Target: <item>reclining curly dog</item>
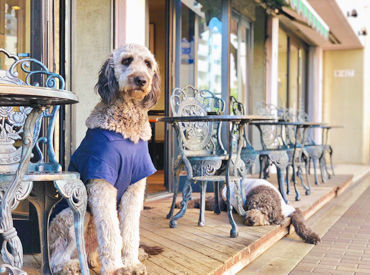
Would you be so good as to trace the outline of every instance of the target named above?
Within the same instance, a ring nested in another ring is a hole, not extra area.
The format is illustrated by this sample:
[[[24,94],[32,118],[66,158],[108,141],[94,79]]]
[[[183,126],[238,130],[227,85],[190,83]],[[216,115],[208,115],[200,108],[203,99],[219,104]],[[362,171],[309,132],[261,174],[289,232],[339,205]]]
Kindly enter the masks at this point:
[[[140,213],[143,207],[146,178],[156,171],[150,159],[147,143],[151,136],[151,131],[147,111],[156,104],[160,93],[160,82],[158,66],[153,56],[147,48],[134,44],[127,44],[113,52],[101,68],[96,86],[97,91],[101,97],[101,101],[96,105],[86,122],[88,129],[85,137],[81,144],[72,157],[69,170],[79,172],[88,192],[88,212],[85,219],[85,244],[90,268],[96,268],[101,265],[101,274],[146,274],[146,267],[139,260],[139,247],[140,243],[139,228]],[[60,212],[51,223],[49,234],[50,246],[50,260],[52,271],[56,273],[69,274],[75,274],[80,272],[75,241],[72,211],[68,208]],[[147,252],[154,254],[161,252],[161,248],[151,248],[143,245]]]
[[[244,224],[250,226],[258,226],[275,224],[282,225],[286,217],[291,217],[291,222],[293,225],[298,236],[300,236],[306,243],[316,244],[320,242],[320,238],[318,235],[305,225],[303,214],[299,208],[295,208],[285,203],[276,187],[268,181],[261,179],[245,179],[242,183],[243,194],[245,201],[243,207],[246,212],[246,216],[244,218]],[[230,185],[231,197],[231,203],[234,208],[237,209],[237,201],[234,195],[235,191],[235,185]],[[224,187],[221,193],[223,200],[219,200],[222,205],[220,205],[221,210],[226,210],[226,187]],[[214,206],[214,198],[210,197],[206,197],[206,210],[213,210]],[[195,200],[189,201],[188,208],[192,207],[199,208],[199,200]]]

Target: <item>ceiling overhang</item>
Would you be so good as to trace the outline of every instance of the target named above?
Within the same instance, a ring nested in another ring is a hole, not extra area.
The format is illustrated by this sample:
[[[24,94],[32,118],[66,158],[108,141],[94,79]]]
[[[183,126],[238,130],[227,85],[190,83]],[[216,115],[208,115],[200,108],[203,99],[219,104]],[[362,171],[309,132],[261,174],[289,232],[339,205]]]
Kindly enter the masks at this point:
[[[282,8],[279,17],[283,25],[289,30],[293,32],[309,44],[319,46],[326,50],[355,49],[362,48],[363,46],[360,40],[354,31],[340,8],[335,0],[285,0],[288,5]]]

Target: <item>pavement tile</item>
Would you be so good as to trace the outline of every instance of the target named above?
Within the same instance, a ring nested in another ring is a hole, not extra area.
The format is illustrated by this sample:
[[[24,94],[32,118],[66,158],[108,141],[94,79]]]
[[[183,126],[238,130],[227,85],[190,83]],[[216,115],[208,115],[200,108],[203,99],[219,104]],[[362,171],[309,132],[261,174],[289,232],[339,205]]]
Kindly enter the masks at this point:
[[[312,272],[310,271],[300,270],[296,270],[288,274],[291,275],[312,275]]]
[[[360,263],[358,267],[359,268],[370,270],[370,264],[366,264]]]
[[[370,208],[370,188],[368,188],[346,212],[339,219],[322,238],[321,244],[316,246],[302,259],[302,263],[309,264],[313,267],[312,273],[316,274],[320,273],[327,274],[370,274],[370,213],[368,209]],[[296,268],[301,268],[299,263]],[[318,257],[320,260],[317,265]],[[311,258],[313,256],[316,258]]]
[[[320,261],[320,259],[306,258],[304,259],[299,263],[315,264],[318,264]]]
[[[334,270],[323,268],[315,268],[312,273],[315,274],[330,274],[347,275],[347,274],[349,275],[353,275],[354,273],[355,272],[344,271]]]

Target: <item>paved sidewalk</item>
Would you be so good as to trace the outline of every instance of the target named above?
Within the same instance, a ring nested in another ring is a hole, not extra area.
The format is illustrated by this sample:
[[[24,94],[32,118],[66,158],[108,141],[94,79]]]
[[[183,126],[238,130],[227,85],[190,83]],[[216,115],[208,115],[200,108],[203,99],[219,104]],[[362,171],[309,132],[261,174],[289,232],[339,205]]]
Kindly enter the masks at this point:
[[[320,273],[325,274],[370,274],[370,186],[358,199],[328,231],[322,238],[322,242],[313,248],[293,270],[290,274],[298,275],[305,274],[316,274]]]

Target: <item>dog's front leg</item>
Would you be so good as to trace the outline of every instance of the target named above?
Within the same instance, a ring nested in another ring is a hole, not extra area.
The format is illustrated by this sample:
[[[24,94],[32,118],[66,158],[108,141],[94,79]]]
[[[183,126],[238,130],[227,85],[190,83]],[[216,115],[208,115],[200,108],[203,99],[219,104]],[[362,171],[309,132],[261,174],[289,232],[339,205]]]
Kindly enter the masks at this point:
[[[121,199],[119,210],[120,222],[120,226],[123,246],[122,247],[123,263],[128,273],[139,274],[146,274],[146,270],[145,266],[139,261],[138,257],[140,240],[139,227],[140,217],[140,213],[143,208],[144,195],[145,191],[146,182],[146,178],[145,178],[129,186],[124,194]]]
[[[92,212],[96,228],[98,243],[98,252],[101,265],[101,274],[120,274],[119,272],[123,267],[121,256],[122,242],[119,227],[119,221],[117,213],[117,190],[107,181],[100,179],[93,179],[95,180],[90,180],[87,186],[88,196],[88,202]]]

